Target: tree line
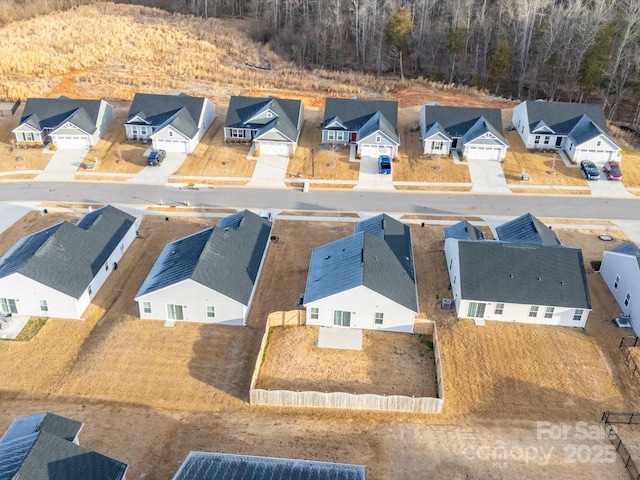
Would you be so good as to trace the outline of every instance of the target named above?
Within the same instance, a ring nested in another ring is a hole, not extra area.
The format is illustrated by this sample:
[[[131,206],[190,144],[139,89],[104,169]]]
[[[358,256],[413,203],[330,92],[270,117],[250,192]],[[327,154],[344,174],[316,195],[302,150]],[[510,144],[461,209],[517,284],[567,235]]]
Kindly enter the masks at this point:
[[[138,4],[205,17],[239,17],[253,19],[252,36],[298,64],[302,68],[323,68],[335,70],[354,70],[383,75],[391,74],[480,87],[502,96],[526,99],[603,102],[609,119],[622,119],[631,124],[640,124],[640,0],[178,0],[120,0],[124,3]],[[23,4],[39,0],[3,0]],[[60,6],[74,0],[58,0]],[[77,0],[73,3],[86,3],[91,0]]]

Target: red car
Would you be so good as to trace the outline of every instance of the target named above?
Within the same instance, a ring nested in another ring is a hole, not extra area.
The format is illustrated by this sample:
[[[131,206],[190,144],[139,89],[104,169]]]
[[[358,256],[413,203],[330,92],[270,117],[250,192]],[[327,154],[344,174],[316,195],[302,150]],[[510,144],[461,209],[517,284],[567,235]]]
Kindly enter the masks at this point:
[[[613,161],[609,161],[604,164],[603,170],[608,180],[622,180],[622,173],[619,166],[617,162]]]

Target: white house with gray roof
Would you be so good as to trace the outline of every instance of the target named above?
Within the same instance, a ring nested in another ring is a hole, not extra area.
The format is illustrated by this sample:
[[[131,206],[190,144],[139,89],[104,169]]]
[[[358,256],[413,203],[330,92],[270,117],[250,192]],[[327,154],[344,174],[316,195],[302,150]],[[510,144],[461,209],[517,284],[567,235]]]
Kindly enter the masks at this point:
[[[500,161],[505,157],[508,144],[502,133],[502,118],[500,109],[486,108],[457,107],[434,105],[423,105],[420,109],[420,127],[424,154],[448,155],[455,151],[459,156],[469,160],[493,160]]]
[[[217,480],[291,480],[295,479],[316,480],[366,480],[365,467],[357,465],[323,462],[293,459],[203,452],[192,451],[188,455],[173,478],[173,480],[202,480],[206,479]]]
[[[381,155],[387,155],[393,158],[397,155],[400,139],[397,128],[398,114],[398,103],[394,101],[370,100],[359,99],[327,98],[325,104],[324,119],[322,123],[322,144],[331,144],[354,145],[356,150],[356,155],[360,157],[371,157],[376,158]]]
[[[56,479],[73,480],[124,480],[128,465],[83,447],[79,445],[78,434],[84,425],[80,422],[50,413],[43,413],[15,418],[0,440],[0,479],[52,480]]]
[[[386,215],[382,214],[356,223],[354,234],[316,248],[312,252],[304,298],[307,324],[329,327],[384,330],[402,332],[413,332],[414,320],[418,312],[418,302],[411,234],[408,226]]]
[[[135,297],[138,303],[140,319],[244,325],[247,317],[270,239],[271,222],[251,212],[245,210],[219,220],[217,225],[180,239],[166,245]]]
[[[113,120],[113,106],[103,100],[73,99],[61,96],[54,98],[27,98],[19,125],[13,131],[17,144],[45,144],[52,143],[59,149],[87,149],[96,145]]]
[[[620,148],[607,133],[607,127],[602,105],[592,104],[561,102],[548,102],[540,101],[526,101],[514,107],[512,117],[512,126],[516,129],[527,149],[562,150],[575,164],[585,159],[601,164],[611,160],[621,161]]]
[[[193,97],[183,93],[172,95],[148,94],[136,93],[128,113],[127,120],[125,124],[126,135],[129,140],[151,141],[154,150],[164,150],[169,152],[192,153],[215,119],[216,107],[211,101],[203,97]]]
[[[626,243],[609,251],[604,251],[600,269],[600,275],[608,287],[621,309],[621,313],[629,316],[633,328],[637,335],[640,335],[640,314],[637,313],[638,308],[634,306],[640,299],[640,251],[633,243]],[[634,308],[636,312],[634,315]]]
[[[33,316],[45,316],[62,318],[79,319],[89,305],[135,238],[140,220],[110,205],[89,212],[74,224],[64,221],[20,239],[0,260],[0,310],[4,313]]]
[[[589,313],[592,308],[581,249],[559,246],[549,246],[497,241],[471,241],[448,237],[445,241],[445,253],[453,298],[458,317],[475,319],[476,323],[486,320],[579,327],[584,327]]]
[[[304,121],[304,108],[301,100],[283,99],[272,97],[260,97],[232,96],[230,102],[224,128],[224,138],[226,142],[252,142],[255,156],[264,155],[275,155],[289,157],[294,154],[296,149]]]

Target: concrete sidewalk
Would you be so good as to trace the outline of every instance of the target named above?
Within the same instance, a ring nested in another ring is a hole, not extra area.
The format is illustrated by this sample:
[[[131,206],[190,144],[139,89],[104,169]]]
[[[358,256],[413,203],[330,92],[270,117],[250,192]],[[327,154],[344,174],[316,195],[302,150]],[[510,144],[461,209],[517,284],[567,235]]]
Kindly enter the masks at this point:
[[[26,214],[34,209],[36,207],[28,206],[23,204],[9,203],[0,203],[0,233],[1,233],[11,226]]]

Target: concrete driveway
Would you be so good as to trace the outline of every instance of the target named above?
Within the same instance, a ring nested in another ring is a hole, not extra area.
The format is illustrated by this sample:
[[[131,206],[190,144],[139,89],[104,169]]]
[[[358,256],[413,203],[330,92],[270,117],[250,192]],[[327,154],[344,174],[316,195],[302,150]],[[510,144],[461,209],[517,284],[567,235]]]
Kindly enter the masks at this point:
[[[176,171],[177,171],[185,160],[187,153],[167,152],[164,160],[160,166],[147,166],[127,182],[136,183],[159,184],[163,185],[167,184],[170,176]],[[147,151],[144,156],[148,156],[149,151]]]
[[[55,181],[71,181],[75,180],[75,174],[89,152],[89,149],[63,149],[55,152],[52,156],[46,167],[41,174],[36,177],[36,180]]]
[[[500,162],[495,160],[468,160],[468,166],[471,178],[473,193],[511,193],[506,181]]]
[[[247,161],[256,161],[256,165],[251,179],[248,183],[248,186],[257,187],[285,187],[284,183],[286,176],[289,161],[288,157],[272,155],[262,155],[256,159],[253,157],[248,157]]]
[[[363,157],[360,161],[360,165],[358,183],[354,188],[357,190],[379,190],[394,191],[392,175],[378,173],[378,159],[373,157]]]
[[[619,181],[607,180],[606,176],[602,175],[600,180],[586,182],[591,189],[591,196],[598,197],[626,197],[631,198],[635,196],[626,189],[623,183]]]
[[[34,209],[31,207],[26,205],[13,203],[0,203],[0,233],[1,233],[12,225],[21,218],[27,213]]]

